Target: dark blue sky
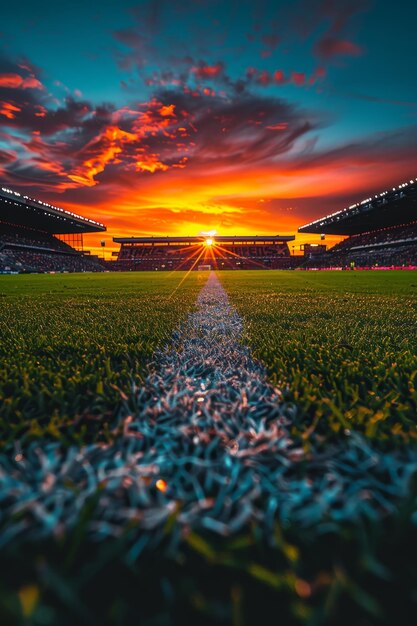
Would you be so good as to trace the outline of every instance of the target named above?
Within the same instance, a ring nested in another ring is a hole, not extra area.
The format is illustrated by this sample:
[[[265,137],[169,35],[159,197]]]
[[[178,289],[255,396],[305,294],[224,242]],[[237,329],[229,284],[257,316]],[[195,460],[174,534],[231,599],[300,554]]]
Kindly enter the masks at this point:
[[[114,224],[119,231],[137,229],[138,218],[145,221],[144,231],[153,231],[163,222],[165,231],[188,231],[204,225],[231,232],[237,216],[246,231],[273,223],[272,231],[293,229],[307,219],[361,197],[368,189],[375,192],[417,173],[417,85],[416,76],[417,40],[415,33],[417,6],[414,2],[303,0],[296,2],[194,0],[133,2],[104,0],[99,3],[24,1],[3,8],[0,35],[0,166],[5,183],[87,211]],[[114,212],[114,198],[118,198],[117,215],[110,215],[109,199]]]

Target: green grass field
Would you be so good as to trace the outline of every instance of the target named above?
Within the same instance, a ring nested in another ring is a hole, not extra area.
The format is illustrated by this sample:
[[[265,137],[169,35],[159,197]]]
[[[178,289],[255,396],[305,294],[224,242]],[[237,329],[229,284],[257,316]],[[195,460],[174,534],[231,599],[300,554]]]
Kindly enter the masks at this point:
[[[274,527],[275,548],[263,543],[255,523],[243,534],[223,539],[192,534],[174,554],[158,549],[135,565],[125,563],[130,527],[122,537],[102,544],[89,542],[86,529],[93,501],[85,507],[73,532],[55,538],[0,550],[0,623],[5,626],[71,626],[75,624],[167,626],[183,624],[242,626],[282,623],[288,626],[393,626],[411,626],[417,606],[416,525],[417,480],[410,475],[410,495],[398,514],[374,523],[342,524],[320,535],[290,527]],[[272,381],[281,389],[284,399],[297,407],[291,435],[307,450],[311,446],[347,445],[356,431],[379,450],[390,452],[414,447],[417,433],[417,275],[413,272],[235,272],[219,272],[219,277],[244,322],[244,340],[265,365]],[[130,404],[156,349],[169,342],[172,332],[193,308],[208,273],[191,273],[180,286],[184,274],[133,273],[125,274],[41,276],[0,276],[0,451],[6,455],[32,441],[60,441],[64,446],[110,441],[118,436],[117,419],[120,408]],[[171,520],[163,531],[169,544]]]
[[[327,440],[351,431],[359,431],[368,437],[382,440],[389,446],[406,442],[417,437],[417,275],[412,272],[278,272],[259,271],[253,272],[223,272],[220,277],[234,304],[246,323],[245,339],[253,349],[255,356],[266,364],[272,381],[283,391],[285,398],[296,403],[298,408],[297,433],[302,435],[307,445],[309,434],[316,430]]]
[[[0,372],[0,440],[3,447],[35,437],[60,439],[65,443],[73,442],[84,443],[97,437],[108,441],[121,402],[133,385],[139,385],[156,348],[169,341],[172,332],[193,306],[204,279],[196,274],[190,275],[185,283],[180,285],[185,273],[174,274],[139,273],[131,274],[89,274],[0,276],[0,357],[2,365]]]

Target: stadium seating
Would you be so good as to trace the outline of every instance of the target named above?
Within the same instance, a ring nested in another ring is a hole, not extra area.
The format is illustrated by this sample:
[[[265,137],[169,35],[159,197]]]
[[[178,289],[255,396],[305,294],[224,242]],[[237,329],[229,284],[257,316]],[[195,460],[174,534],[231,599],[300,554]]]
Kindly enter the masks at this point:
[[[4,223],[0,223],[0,272],[4,273],[11,272],[63,272],[104,271],[103,264],[95,257],[89,257],[77,251],[69,245],[50,234]]]
[[[395,266],[402,267],[417,266],[417,221],[410,224],[381,229],[356,235],[352,235],[332,248],[324,254],[317,258],[309,260],[306,264],[307,267],[390,267]]]
[[[293,241],[294,237],[265,236],[245,237],[230,237],[216,238],[210,246],[205,248],[204,238],[194,237],[181,239],[159,238],[115,238],[114,241],[121,244],[117,260],[110,264],[112,270],[154,270],[167,271],[176,269],[189,270],[197,267],[203,264],[216,269],[287,269],[291,267],[292,261],[286,239]]]

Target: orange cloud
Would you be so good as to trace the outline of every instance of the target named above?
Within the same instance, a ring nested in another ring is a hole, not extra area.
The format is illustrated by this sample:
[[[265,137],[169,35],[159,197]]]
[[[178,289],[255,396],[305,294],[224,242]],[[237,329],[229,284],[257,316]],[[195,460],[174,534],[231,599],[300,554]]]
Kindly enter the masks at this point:
[[[0,77],[0,87],[9,88],[20,88],[23,82],[23,78],[20,75],[12,73],[8,73],[10,74],[1,74]]]
[[[168,165],[161,162],[156,154],[145,154],[144,150],[142,155],[136,162],[136,171],[148,172],[153,173],[157,171],[165,171],[169,169]]]
[[[9,119],[13,119],[15,118],[15,114],[20,112],[21,108],[9,102],[4,101],[0,101],[0,115],[2,115]]]
[[[41,90],[43,89],[43,85],[42,84],[39,80],[32,76],[29,76],[23,80],[21,87],[24,89],[37,89]]]
[[[108,163],[117,162],[117,157],[122,151],[123,144],[136,140],[136,134],[125,132],[116,127],[109,126],[105,131],[91,141],[84,149],[85,152],[92,151],[95,153],[93,157],[86,160],[78,167],[74,173],[68,175],[68,178],[74,182],[82,185],[93,186],[97,184],[96,175],[103,171]]]
[[[161,116],[166,117],[175,117],[174,108],[175,110],[175,105],[171,104],[172,105],[162,106],[158,111]]]
[[[188,136],[187,127],[179,126],[175,111],[175,104],[164,104],[154,99],[148,103],[141,105],[142,110],[135,110],[126,108],[116,111],[112,116],[114,121],[121,125],[124,118],[129,116],[131,131],[123,130],[114,123],[107,127],[84,146],[81,153],[89,156],[67,176],[74,184],[90,187],[98,184],[97,176],[104,171],[108,164],[123,164],[125,169],[138,172],[154,173],[158,171],[164,172],[171,167],[184,168],[187,160],[182,154],[188,147],[184,144],[176,144],[176,151],[180,153],[178,157],[173,159],[172,149],[169,158],[169,164],[163,161],[160,152],[151,148],[151,144],[159,141],[161,150],[164,141],[175,140],[178,136],[183,138]]]
[[[0,74],[0,87],[6,88],[17,89],[43,89],[42,83],[33,76],[31,76],[24,78],[16,73],[6,73],[4,74]]]

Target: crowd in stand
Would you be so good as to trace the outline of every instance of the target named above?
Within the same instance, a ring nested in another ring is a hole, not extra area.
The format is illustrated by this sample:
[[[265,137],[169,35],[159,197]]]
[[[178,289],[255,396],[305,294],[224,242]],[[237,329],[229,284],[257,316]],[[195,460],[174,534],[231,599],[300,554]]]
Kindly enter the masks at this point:
[[[103,271],[103,265],[96,259],[77,254],[76,255],[38,252],[24,250],[3,250],[0,254],[0,271],[35,272],[74,272],[97,271]]]
[[[417,223],[413,223],[406,226],[399,226],[351,236],[347,239],[336,245],[332,250],[335,252],[348,249],[350,250],[365,249],[373,247],[387,247],[393,244],[412,244],[417,242]]]
[[[71,272],[104,271],[103,264],[95,257],[89,257],[77,251],[69,245],[50,234],[16,227],[5,224],[0,224],[0,273],[13,272],[25,273],[30,272]]]
[[[417,266],[417,222],[404,226],[399,226],[351,236],[338,244],[322,255],[306,262],[306,267],[390,267]]]
[[[10,244],[9,247],[16,246],[54,250],[65,253],[75,253],[74,249],[70,246],[52,235],[36,231],[29,231],[25,232],[24,230],[1,225],[0,230],[0,243],[5,244]]]
[[[402,267],[417,266],[417,222],[408,225],[382,229],[349,237],[321,255],[302,260],[298,257],[253,260],[239,256],[230,259],[220,258],[213,264],[220,268],[243,269],[247,267],[254,269],[265,267],[288,269],[297,267],[312,268],[321,268],[338,267],[344,268],[359,267]],[[96,257],[90,257],[77,251],[66,243],[49,234],[16,227],[0,223],[0,273],[9,272],[70,272],[103,271],[106,265]],[[161,258],[158,263],[150,259],[121,260],[108,264],[108,269],[121,270],[135,270],[140,269],[155,270],[190,269],[194,264],[194,258],[190,258],[187,262],[180,258],[174,260]]]

